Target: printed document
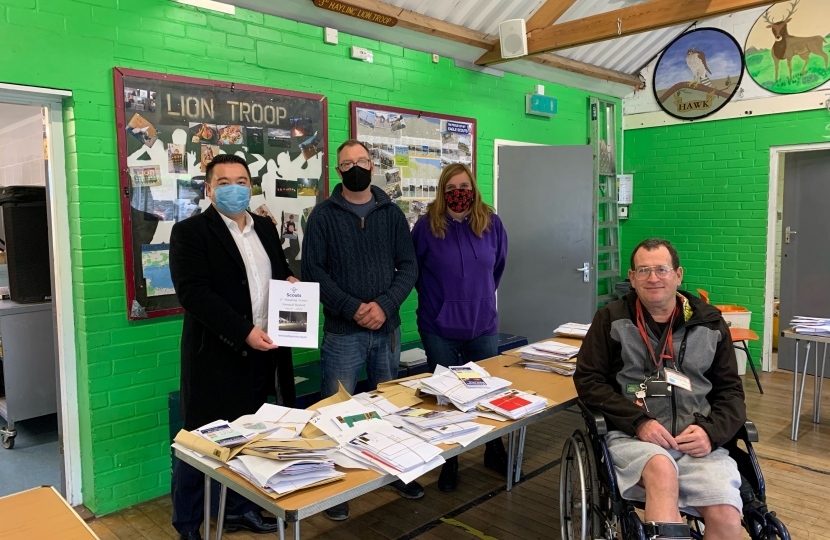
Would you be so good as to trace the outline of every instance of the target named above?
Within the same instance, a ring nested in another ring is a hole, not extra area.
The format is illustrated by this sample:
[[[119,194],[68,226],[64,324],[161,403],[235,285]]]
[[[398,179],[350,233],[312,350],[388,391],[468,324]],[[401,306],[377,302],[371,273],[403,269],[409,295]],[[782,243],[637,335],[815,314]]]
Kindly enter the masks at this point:
[[[269,292],[268,325],[268,335],[275,344],[281,346],[317,349],[318,345],[319,307],[320,292],[318,283],[304,282],[291,283],[287,281],[277,280],[271,280]]]

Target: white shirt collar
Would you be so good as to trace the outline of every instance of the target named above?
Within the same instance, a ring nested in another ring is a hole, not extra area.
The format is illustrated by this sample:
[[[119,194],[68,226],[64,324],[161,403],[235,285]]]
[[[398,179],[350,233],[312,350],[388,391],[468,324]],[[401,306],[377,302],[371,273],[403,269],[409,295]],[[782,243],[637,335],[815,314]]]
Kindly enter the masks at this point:
[[[239,230],[236,221],[226,216],[222,213],[217,210],[217,212],[222,219],[225,223],[228,228],[232,230],[234,229]],[[246,210],[245,214],[245,218],[246,224],[242,233],[246,233],[254,227],[254,224],[252,216]]]

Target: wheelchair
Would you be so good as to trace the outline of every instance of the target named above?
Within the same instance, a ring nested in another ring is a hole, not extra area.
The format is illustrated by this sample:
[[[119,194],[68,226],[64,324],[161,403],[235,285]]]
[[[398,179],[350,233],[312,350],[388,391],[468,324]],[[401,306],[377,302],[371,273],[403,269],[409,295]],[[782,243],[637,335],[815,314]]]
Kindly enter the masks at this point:
[[[577,430],[564,443],[560,474],[560,523],[562,540],[594,540],[598,539],[647,540],[655,536],[647,534],[647,528],[635,511],[645,505],[638,501],[627,501],[620,496],[612,463],[604,438],[609,429],[601,412],[590,409],[579,399],[579,404],[588,432]],[[787,527],[766,506],[765,483],[751,443],[758,441],[758,433],[752,421],[747,421],[734,439],[724,446],[738,465],[742,483],[740,490],[743,503],[742,525],[752,540],[791,540]],[[689,526],[692,538],[702,540],[705,525],[700,517],[682,514]],[[739,447],[739,442],[743,442],[744,448]]]

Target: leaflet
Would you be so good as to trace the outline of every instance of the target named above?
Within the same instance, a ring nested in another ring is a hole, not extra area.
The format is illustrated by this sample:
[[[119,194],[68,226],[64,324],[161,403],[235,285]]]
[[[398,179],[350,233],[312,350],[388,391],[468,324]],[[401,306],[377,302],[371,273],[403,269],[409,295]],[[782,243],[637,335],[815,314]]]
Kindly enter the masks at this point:
[[[231,447],[241,445],[249,440],[246,436],[233,428],[227,421],[222,420],[218,420],[205,425],[196,430],[197,434],[206,439],[222,447]]]
[[[467,366],[452,366],[449,368],[467,387],[477,387],[484,388],[489,386],[479,373]]]

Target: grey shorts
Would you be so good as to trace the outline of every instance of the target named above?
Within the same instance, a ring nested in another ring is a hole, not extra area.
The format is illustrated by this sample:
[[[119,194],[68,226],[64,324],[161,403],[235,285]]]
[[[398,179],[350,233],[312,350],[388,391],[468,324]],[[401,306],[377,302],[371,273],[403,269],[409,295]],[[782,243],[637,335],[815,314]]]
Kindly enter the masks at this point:
[[[728,504],[734,506],[741,513],[743,505],[739,491],[741,482],[736,463],[724,448],[719,448],[703,458],[695,458],[677,451],[665,449],[657,445],[639,440],[620,431],[611,431],[606,436],[606,441],[615,469],[619,490],[623,498],[632,500],[645,501],[645,489],[638,485],[647,462],[653,457],[661,455],[670,459],[678,472],[679,492],[678,505],[681,511],[693,515],[699,516],[696,507]]]

